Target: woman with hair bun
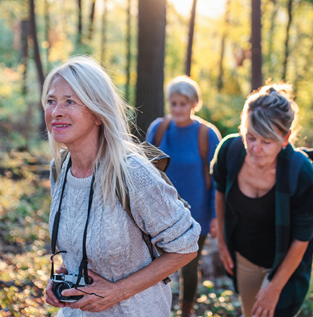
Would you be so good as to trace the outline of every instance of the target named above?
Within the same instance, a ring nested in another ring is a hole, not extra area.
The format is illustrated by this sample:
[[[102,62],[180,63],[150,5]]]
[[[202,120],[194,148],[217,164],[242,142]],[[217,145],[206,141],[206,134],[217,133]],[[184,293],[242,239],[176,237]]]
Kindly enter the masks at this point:
[[[295,316],[302,304],[309,287],[312,259],[312,243],[309,243],[313,233],[313,173],[312,164],[305,155],[295,150],[290,142],[295,137],[296,125],[297,105],[289,96],[291,87],[286,84],[263,86],[249,96],[244,106],[241,118],[240,135],[231,135],[223,139],[215,153],[213,165],[213,176],[216,187],[216,209],[218,224],[218,241],[220,256],[226,270],[233,279],[236,290],[239,292],[242,305],[243,316],[267,317],[288,317]]]
[[[49,228],[52,239],[52,248],[53,256],[61,252],[63,263],[54,275],[53,265],[46,292],[46,302],[56,307],[61,307],[57,317],[73,317],[96,316],[107,317],[170,316],[172,296],[170,286],[165,278],[193,259],[198,248],[197,242],[201,227],[191,216],[189,211],[178,198],[176,190],[165,182],[156,169],[145,155],[141,147],[133,142],[127,125],[126,106],[119,97],[111,80],[101,66],[90,57],[74,57],[52,70],[45,80],[42,97],[51,150],[54,157],[51,164],[51,189],[52,199]],[[144,241],[143,236],[149,236],[151,249]],[[164,252],[160,257],[155,247],[162,248]],[[132,219],[126,210],[131,209]],[[74,296],[82,297],[72,302]]]

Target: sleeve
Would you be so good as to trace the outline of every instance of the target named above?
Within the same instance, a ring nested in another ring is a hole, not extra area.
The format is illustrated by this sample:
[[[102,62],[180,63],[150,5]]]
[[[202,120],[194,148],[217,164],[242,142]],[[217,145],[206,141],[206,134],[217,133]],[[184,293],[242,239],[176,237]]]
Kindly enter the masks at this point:
[[[210,128],[208,133],[209,133],[208,137],[209,143],[209,150],[208,152],[207,163],[209,167],[210,165],[214,155],[214,153],[220,141],[220,136],[219,131],[217,134],[216,131],[217,129]],[[211,187],[210,193],[211,195],[210,203],[211,205],[210,207],[212,218],[216,218],[215,205],[215,189],[214,182],[212,182]]]
[[[313,238],[313,173],[313,167],[311,162],[308,159],[303,165],[299,175],[298,186],[294,196],[291,200],[291,223],[293,235],[294,238],[301,241],[308,241]]]
[[[147,141],[152,144],[153,144],[153,140],[157,129],[162,120],[162,118],[158,118],[152,122],[149,127],[147,131],[146,137],[146,141]]]
[[[134,187],[134,191],[132,194],[130,189],[130,199],[132,214],[138,226],[152,237],[151,242],[161,248],[166,252],[173,253],[190,253],[198,250],[198,240],[201,229],[200,225],[192,218],[190,212],[177,197],[177,192],[175,188],[167,184],[153,167],[146,164],[134,170],[131,175]]]
[[[216,149],[214,155],[214,156],[211,162],[211,173],[213,177],[215,185],[215,189],[219,191],[220,192],[225,193],[226,189],[226,184],[227,172],[226,161],[228,149],[231,142],[233,138],[225,137],[219,144]]]

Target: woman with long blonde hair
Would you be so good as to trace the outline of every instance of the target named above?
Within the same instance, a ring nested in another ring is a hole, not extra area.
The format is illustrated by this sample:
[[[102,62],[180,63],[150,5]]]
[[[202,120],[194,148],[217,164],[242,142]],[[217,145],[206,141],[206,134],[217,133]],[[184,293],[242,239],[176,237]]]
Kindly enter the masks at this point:
[[[126,107],[117,93],[111,80],[102,67],[90,57],[74,57],[52,70],[45,80],[42,97],[51,150],[53,157],[51,165],[51,189],[52,199],[49,228],[52,239],[52,248],[53,256],[61,252],[63,265],[54,273],[52,266],[51,278],[48,283],[46,294],[46,302],[61,309],[58,316],[170,316],[171,302],[171,289],[164,279],[194,258],[197,250],[197,243],[200,227],[192,218],[189,211],[177,197],[177,191],[162,179],[138,145],[133,142],[129,132],[125,113]],[[142,233],[151,237],[152,252],[157,258],[153,261]],[[134,222],[126,212],[127,204],[129,204]],[[162,248],[166,252],[159,256],[155,246]]]

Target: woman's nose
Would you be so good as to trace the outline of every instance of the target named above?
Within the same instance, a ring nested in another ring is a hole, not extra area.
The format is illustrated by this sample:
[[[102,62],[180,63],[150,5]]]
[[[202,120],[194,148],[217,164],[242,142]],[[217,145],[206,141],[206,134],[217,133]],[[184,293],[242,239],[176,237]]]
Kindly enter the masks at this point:
[[[259,142],[255,142],[253,146],[253,150],[256,152],[259,152],[261,149],[261,144]]]
[[[52,112],[52,116],[56,118],[64,117],[65,115],[65,110],[61,103],[57,103],[56,107],[54,108]]]

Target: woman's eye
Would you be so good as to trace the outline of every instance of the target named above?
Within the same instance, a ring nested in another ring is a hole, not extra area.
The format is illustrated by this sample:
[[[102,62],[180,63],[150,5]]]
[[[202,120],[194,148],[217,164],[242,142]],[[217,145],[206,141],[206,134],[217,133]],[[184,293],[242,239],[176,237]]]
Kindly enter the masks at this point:
[[[48,99],[47,102],[48,105],[52,105],[54,102],[54,100]]]
[[[270,144],[272,142],[270,141],[263,140],[261,141],[265,144]]]
[[[67,100],[66,104],[67,103],[69,105],[73,105],[76,103],[72,100]]]

